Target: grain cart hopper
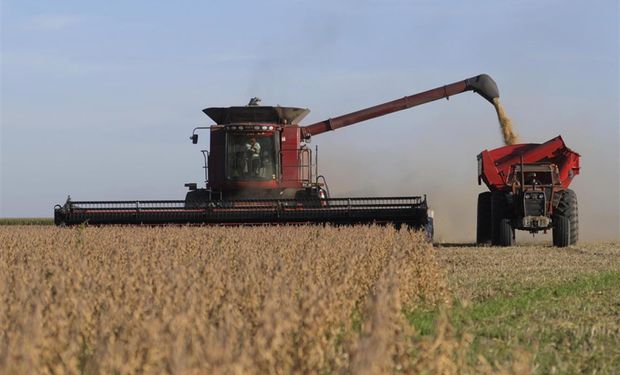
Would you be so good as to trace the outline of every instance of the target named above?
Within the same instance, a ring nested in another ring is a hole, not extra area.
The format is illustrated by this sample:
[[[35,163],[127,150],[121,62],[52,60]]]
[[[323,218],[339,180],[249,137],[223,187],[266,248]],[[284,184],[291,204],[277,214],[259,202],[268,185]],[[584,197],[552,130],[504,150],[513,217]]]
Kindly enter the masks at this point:
[[[318,173],[316,153],[307,145],[312,136],[468,91],[475,91],[490,102],[499,97],[497,86],[490,76],[484,74],[306,126],[298,124],[310,111],[303,108],[258,105],[258,98],[253,98],[247,106],[208,108],[202,111],[214,121],[215,125],[195,128],[190,138],[195,145],[198,141],[198,131],[208,130],[210,134],[210,149],[203,151],[205,163],[205,188],[198,188],[196,183],[185,184],[190,189],[183,201],[68,201],[55,207],[55,223],[61,225],[69,225],[87,222],[91,224],[156,224],[179,223],[210,224],[262,224],[315,223],[346,224],[387,223],[425,229],[432,236],[432,217],[429,213],[426,198],[422,196],[390,197],[331,198],[324,177]]]
[[[482,244],[490,243],[501,246],[509,246],[514,244],[514,233],[516,229],[528,231],[534,233],[551,229],[555,246],[565,247],[577,243],[579,230],[577,199],[575,192],[568,188],[574,178],[580,171],[580,155],[568,148],[560,136],[541,144],[517,144],[484,151],[478,155],[478,174],[479,184],[484,182],[490,191],[481,193],[478,198],[477,225],[477,243]]]

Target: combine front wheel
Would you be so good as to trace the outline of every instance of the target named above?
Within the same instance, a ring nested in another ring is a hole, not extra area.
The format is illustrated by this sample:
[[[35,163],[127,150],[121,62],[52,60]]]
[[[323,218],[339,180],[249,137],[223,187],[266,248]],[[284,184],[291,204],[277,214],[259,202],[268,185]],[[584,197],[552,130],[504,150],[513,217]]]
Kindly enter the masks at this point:
[[[208,191],[204,189],[198,189],[190,191],[186,194],[185,203],[185,208],[189,209],[206,208],[210,201],[210,195]]]

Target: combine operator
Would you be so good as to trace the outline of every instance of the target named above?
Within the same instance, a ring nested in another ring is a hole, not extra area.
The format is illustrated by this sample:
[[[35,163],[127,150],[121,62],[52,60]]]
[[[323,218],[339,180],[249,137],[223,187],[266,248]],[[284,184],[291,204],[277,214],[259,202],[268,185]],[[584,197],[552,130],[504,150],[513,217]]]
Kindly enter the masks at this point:
[[[260,155],[261,147],[259,143],[257,142],[255,137],[251,137],[249,142],[245,145],[248,157],[249,165],[249,173],[254,176],[259,176],[260,166]]]

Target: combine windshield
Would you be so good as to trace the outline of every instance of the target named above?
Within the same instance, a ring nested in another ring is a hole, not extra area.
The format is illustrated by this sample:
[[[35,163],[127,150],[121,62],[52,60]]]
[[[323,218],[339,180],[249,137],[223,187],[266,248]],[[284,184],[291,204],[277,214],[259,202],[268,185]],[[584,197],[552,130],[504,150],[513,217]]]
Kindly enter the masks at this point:
[[[276,150],[274,144],[274,139],[272,135],[259,134],[227,133],[227,158],[226,163],[227,175],[229,179],[247,179],[270,180],[274,178],[276,173],[275,166],[275,160]]]

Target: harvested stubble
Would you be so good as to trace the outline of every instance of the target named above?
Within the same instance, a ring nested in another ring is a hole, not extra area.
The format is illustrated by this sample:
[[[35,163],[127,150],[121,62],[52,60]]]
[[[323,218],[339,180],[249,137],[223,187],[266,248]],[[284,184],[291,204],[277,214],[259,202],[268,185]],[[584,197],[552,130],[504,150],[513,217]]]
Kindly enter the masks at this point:
[[[446,270],[449,287],[457,300],[482,301],[511,293],[514,288],[530,289],[550,283],[567,283],[581,276],[620,270],[620,245],[616,242],[588,242],[575,245],[568,248],[560,248],[536,244],[522,245],[517,248],[459,247],[448,247],[440,248],[437,254],[442,268]]]
[[[417,339],[401,312],[424,299],[424,304],[441,303],[448,298],[433,250],[418,233],[375,227],[347,228],[292,227],[218,228],[64,228],[23,226],[0,229],[0,373],[295,373],[368,373],[433,371],[450,372],[457,368],[445,349],[451,346],[446,340],[424,343]]]

